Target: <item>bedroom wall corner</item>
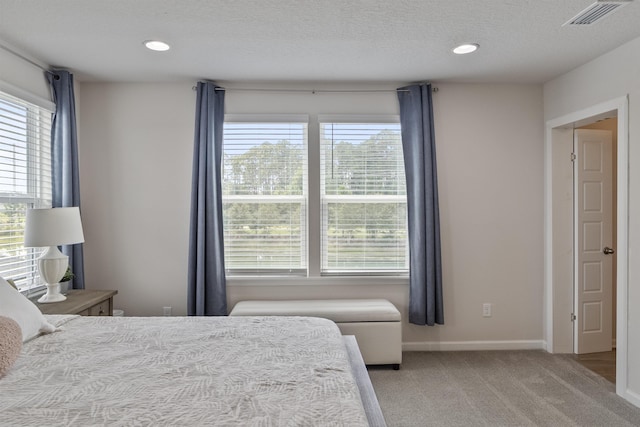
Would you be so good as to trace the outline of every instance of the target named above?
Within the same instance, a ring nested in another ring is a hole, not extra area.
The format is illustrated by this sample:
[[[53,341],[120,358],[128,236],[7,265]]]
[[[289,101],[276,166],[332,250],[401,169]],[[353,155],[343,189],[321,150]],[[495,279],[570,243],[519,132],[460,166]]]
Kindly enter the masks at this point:
[[[403,341],[419,345],[440,342],[503,342],[532,344],[542,340],[543,131],[541,85],[442,84],[434,97],[440,187],[445,291],[445,325],[432,328],[406,324],[408,300],[407,282],[378,280],[339,286],[326,278],[285,285],[277,281],[239,284],[234,278],[228,281],[229,308],[241,299],[388,298],[403,314]],[[83,83],[80,89],[80,167],[85,233],[85,253],[87,288],[118,289],[114,304],[132,316],[162,315],[162,306],[172,306],[174,315],[185,315],[191,174],[195,97],[191,81],[183,84],[103,83]],[[397,95],[392,91],[380,93],[316,94],[227,91],[226,113],[270,114],[287,113],[309,114],[313,123],[317,114],[398,114]],[[482,318],[482,303],[494,303],[493,317]],[[373,89],[392,89],[401,85],[373,85]]]

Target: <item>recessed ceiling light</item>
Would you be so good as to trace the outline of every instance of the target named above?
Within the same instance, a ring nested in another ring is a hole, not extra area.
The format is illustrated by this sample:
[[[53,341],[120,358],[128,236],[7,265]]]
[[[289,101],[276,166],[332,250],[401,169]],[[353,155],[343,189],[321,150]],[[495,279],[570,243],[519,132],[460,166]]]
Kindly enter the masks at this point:
[[[475,51],[479,48],[479,44],[473,43],[469,44],[462,44],[454,48],[453,51],[456,54],[464,54],[471,53]]]
[[[170,49],[170,46],[166,43],[161,41],[155,40],[148,40],[144,42],[144,44],[148,49],[156,51],[166,51]]]

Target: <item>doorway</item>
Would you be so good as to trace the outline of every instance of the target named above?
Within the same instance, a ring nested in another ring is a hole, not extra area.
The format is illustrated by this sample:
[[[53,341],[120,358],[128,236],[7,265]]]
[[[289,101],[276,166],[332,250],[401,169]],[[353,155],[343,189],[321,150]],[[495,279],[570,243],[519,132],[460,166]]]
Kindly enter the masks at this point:
[[[616,188],[617,156],[617,116],[607,118],[599,119],[594,123],[581,126],[574,130],[574,152],[578,156],[574,162],[574,228],[576,232],[574,251],[575,260],[574,287],[574,313],[578,319],[574,323],[574,354],[587,354],[611,352],[615,347],[616,307],[615,299],[616,267],[616,213],[617,195]]]
[[[615,384],[615,295],[616,271],[615,267],[616,205],[616,186],[615,179],[617,168],[616,154],[617,136],[617,117],[601,119],[594,123],[582,126],[574,130],[574,224],[575,236],[574,255],[575,259],[574,288],[574,348],[575,358],[580,364]]]
[[[614,263],[616,274],[613,288],[616,318],[611,317],[612,331],[615,337],[616,385],[616,392],[625,397],[627,378],[626,318],[628,249],[627,239],[628,231],[627,207],[628,175],[627,157],[628,145],[627,98],[623,97],[547,122],[545,150],[545,328],[546,350],[555,353],[575,353],[575,324],[573,320],[576,297],[574,290],[574,280],[577,276],[574,259],[575,250],[573,206],[574,185],[573,166],[570,159],[573,152],[574,130],[584,127],[611,126],[614,120],[618,145],[613,157],[619,167],[614,173],[614,187],[618,196],[614,210],[616,229],[614,242],[617,258]]]

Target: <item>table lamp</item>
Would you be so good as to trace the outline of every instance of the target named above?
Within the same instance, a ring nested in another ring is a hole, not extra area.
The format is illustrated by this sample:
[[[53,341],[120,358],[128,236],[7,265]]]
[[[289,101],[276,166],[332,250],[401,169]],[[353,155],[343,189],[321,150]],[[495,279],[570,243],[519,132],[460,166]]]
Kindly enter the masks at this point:
[[[78,207],[67,207],[63,208],[39,209],[27,209],[24,243],[25,247],[49,247],[38,260],[39,274],[46,283],[47,291],[37,302],[44,303],[51,303],[65,300],[66,296],[60,293],[60,281],[63,277],[68,267],[68,257],[60,252],[57,246],[74,244],[84,242],[84,238],[79,209]]]

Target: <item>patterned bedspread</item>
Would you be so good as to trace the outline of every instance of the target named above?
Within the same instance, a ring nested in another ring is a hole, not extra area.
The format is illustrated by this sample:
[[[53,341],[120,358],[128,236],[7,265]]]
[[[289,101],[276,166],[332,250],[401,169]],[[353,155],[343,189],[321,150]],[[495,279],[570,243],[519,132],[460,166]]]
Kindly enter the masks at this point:
[[[60,325],[60,331],[33,339],[25,344],[17,362],[0,381],[0,426],[106,425],[113,426],[135,425],[164,426],[367,426],[367,421],[341,336],[336,324],[324,319],[296,317],[164,317],[150,318],[49,316]]]

